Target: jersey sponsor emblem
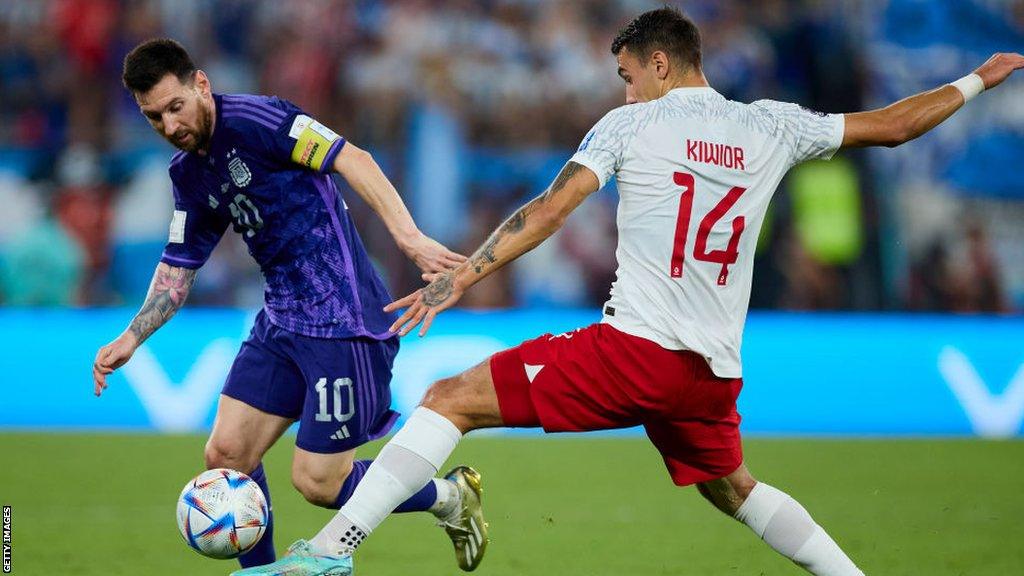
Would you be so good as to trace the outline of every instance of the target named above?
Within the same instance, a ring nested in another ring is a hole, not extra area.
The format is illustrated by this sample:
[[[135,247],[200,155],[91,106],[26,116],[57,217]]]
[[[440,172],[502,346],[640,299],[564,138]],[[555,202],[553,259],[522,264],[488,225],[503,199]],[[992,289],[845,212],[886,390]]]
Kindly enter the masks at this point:
[[[184,243],[184,236],[187,212],[179,210],[174,210],[169,230],[169,243],[175,243],[179,244]]]
[[[251,182],[252,176],[251,171],[241,158],[235,155],[230,161],[228,166],[230,175],[234,184],[240,188],[246,187]]]

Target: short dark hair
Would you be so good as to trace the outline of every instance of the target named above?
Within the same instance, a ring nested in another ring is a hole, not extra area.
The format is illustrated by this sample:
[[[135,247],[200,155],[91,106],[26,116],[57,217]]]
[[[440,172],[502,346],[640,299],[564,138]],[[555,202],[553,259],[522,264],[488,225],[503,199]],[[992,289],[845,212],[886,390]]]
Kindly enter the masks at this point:
[[[619,31],[611,46],[611,52],[617,56],[624,47],[642,60],[646,60],[654,51],[660,50],[665,52],[670,56],[688,64],[695,69],[700,69],[702,60],[700,32],[694,22],[675,7],[667,6],[646,12],[638,16]]]
[[[174,40],[166,38],[148,40],[136,46],[124,59],[122,81],[126,88],[135,93],[147,92],[169,73],[174,75],[183,83],[187,82],[197,69],[185,48]]]

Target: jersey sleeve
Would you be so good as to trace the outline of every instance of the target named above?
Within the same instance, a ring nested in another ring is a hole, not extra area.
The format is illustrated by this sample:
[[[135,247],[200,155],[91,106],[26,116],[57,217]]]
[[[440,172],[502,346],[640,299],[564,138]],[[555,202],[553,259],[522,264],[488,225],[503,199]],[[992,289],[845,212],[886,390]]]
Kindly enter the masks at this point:
[[[172,266],[193,269],[199,268],[204,264],[223,235],[227,226],[227,221],[219,218],[215,212],[182,192],[177,183],[173,183],[173,190],[175,205],[170,225],[169,237],[160,261]]]
[[[767,111],[777,120],[778,134],[791,155],[791,165],[814,159],[830,160],[842,144],[845,126],[845,117],[841,114],[828,114],[815,111],[796,104],[765,100],[754,103]]]
[[[626,149],[634,131],[635,124],[628,108],[624,106],[613,110],[604,116],[587,134],[570,160],[586,167],[596,174],[602,188],[621,166]]]
[[[266,152],[275,163],[284,164],[293,163],[318,172],[327,172],[332,169],[334,160],[346,143],[344,138],[306,113],[290,102],[272,97],[264,103],[225,104],[234,110],[241,108],[248,117],[254,117],[253,127]]]

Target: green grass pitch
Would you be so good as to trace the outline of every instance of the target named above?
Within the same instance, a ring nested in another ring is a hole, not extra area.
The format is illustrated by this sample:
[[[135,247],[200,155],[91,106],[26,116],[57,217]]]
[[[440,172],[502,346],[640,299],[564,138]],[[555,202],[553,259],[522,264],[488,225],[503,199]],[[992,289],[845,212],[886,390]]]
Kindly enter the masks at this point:
[[[451,460],[478,466],[484,475],[485,501],[493,541],[478,575],[783,575],[803,572],[771,551],[744,527],[709,507],[693,489],[672,486],[655,451],[642,439],[559,437],[541,439],[481,437],[466,439]],[[757,439],[746,442],[746,461],[755,475],[795,496],[870,575],[1003,575],[1024,573],[1024,442],[964,440],[791,440]],[[174,519],[175,500],[185,481],[201,469],[203,436],[15,434],[0,434],[0,503],[12,505],[13,575],[227,575],[237,563],[202,558],[187,548],[178,535]],[[458,574],[445,535],[423,514],[393,516],[373,535],[357,556],[357,573],[363,576]],[[286,436],[266,459],[274,499],[277,549],[316,531],[333,513],[307,505],[289,484],[290,438]],[[377,452],[377,444],[364,450],[364,456]]]

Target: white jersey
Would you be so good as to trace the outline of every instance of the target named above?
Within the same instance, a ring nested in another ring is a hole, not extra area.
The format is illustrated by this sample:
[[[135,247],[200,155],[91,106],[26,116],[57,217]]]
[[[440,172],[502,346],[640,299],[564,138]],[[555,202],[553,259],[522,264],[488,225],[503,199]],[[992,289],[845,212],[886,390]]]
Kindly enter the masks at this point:
[[[615,175],[620,198],[617,211],[618,245],[616,252],[619,269],[601,320],[629,334],[652,340],[666,348],[691,350],[704,356],[717,377],[741,378],[740,344],[749,302],[756,242],[771,198],[784,174],[796,163],[813,158],[829,159],[843,142],[844,116],[820,114],[793,104],[764,100],[748,104],[728,100],[710,88],[678,88],[658,100],[616,108],[599,121],[588,134],[571,160],[594,171],[602,184]]]

